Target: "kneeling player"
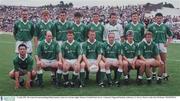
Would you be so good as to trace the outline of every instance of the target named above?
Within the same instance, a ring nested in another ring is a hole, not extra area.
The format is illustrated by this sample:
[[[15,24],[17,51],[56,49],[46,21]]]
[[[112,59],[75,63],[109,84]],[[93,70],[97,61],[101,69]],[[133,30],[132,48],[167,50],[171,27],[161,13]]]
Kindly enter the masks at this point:
[[[130,69],[138,69],[140,70],[137,78],[137,82],[138,84],[142,84],[142,79],[144,71],[145,66],[145,62],[139,59],[138,60],[138,55],[139,49],[138,51],[138,46],[133,40],[133,31],[129,30],[129,32],[128,30],[126,34],[127,36],[127,41],[123,44],[122,48],[123,62],[123,68],[125,79],[125,84],[128,84],[129,80],[128,71],[129,73]]]
[[[105,65],[103,61],[101,60],[102,54],[102,49],[100,45],[102,44],[94,38],[96,38],[96,32],[93,30],[89,30],[88,33],[88,39],[85,43],[84,42],[82,46],[83,50],[83,62],[81,64],[81,69],[80,78],[83,78],[81,79],[81,83],[80,87],[84,86],[84,77],[85,79],[84,75],[85,77],[84,72],[85,74],[84,70],[86,66],[87,70],[91,72],[91,71],[98,72],[96,71],[100,70],[100,78],[103,78],[104,78],[105,74]],[[99,84],[99,86],[104,87],[104,84],[103,79],[100,79],[102,80],[98,82]]]
[[[152,33],[150,32],[146,32],[145,36],[145,40],[144,38],[142,42],[141,42],[139,46],[140,50],[140,54],[141,54],[140,58],[145,61],[146,65],[146,74],[148,82],[149,85],[151,82],[152,73],[151,71],[151,67],[158,67],[159,69],[159,71],[157,79],[157,83],[160,84],[161,82],[163,72],[164,68],[163,67],[164,63],[162,62],[159,54],[158,49],[155,43],[153,42],[152,41]]]
[[[67,41],[63,43],[61,49],[62,49],[62,53],[63,67],[63,74],[65,82],[64,81],[64,86],[67,87],[70,83],[70,85],[72,88],[75,84],[77,80],[80,70],[80,63],[82,58],[81,54],[81,50],[80,45],[77,41],[74,40],[74,35],[72,31],[70,29],[67,33]],[[74,71],[72,78],[72,80],[73,81],[69,82],[68,77],[69,73],[68,72],[70,69],[71,67]]]
[[[119,43],[115,41],[115,34],[113,33],[109,33],[108,36],[108,40],[104,43],[103,48],[103,53],[104,51],[103,58],[103,59],[105,62],[106,75],[108,80],[108,84],[111,85],[112,85],[112,81],[110,67],[113,67],[113,69],[119,68],[118,69],[116,72],[116,78],[115,83],[118,87],[120,83],[120,78],[122,74],[122,59],[121,52],[121,48]]]
[[[32,79],[35,77],[36,73],[33,69],[33,58],[29,55],[27,53],[27,46],[24,44],[20,44],[18,47],[18,51],[19,53],[13,61],[14,66],[14,70],[12,70],[9,74],[10,77],[16,80],[15,83],[15,89],[17,89],[21,86],[19,85],[23,86],[24,84],[24,80],[20,77],[23,76],[27,74],[26,88],[30,88],[31,86]]]
[[[47,31],[45,35],[45,40],[41,41],[37,48],[37,52],[35,56],[36,60],[37,70],[38,68],[37,73],[37,80],[38,86],[42,87],[43,81],[43,73],[42,69],[46,70],[50,69],[52,71],[56,71],[57,73],[56,83],[54,81],[54,84],[58,84],[60,83],[60,81],[62,73],[62,65],[60,52],[60,48],[57,42],[53,40],[52,39],[52,33],[49,31]]]

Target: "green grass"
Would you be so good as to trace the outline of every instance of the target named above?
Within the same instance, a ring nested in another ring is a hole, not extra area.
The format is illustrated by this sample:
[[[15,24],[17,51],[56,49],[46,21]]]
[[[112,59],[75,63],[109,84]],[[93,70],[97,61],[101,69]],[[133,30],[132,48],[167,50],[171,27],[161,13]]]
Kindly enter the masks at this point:
[[[128,86],[123,85],[120,87],[113,87],[99,88],[95,83],[95,77],[94,75],[90,75],[91,80],[88,83],[87,87],[83,88],[64,88],[62,87],[58,89],[51,85],[50,80],[49,72],[46,72],[44,77],[45,79],[45,87],[43,88],[37,88],[37,87],[30,89],[21,88],[17,90],[14,89],[14,81],[8,77],[8,73],[12,68],[13,70],[12,60],[15,55],[14,53],[15,43],[13,36],[7,35],[0,35],[0,87],[0,95],[4,95],[33,96],[31,95],[38,96],[89,96],[179,96],[180,94],[180,54],[179,50],[180,48],[180,44],[172,44],[168,49],[168,71],[170,76],[170,80],[168,81],[163,81],[163,85],[157,85],[154,80],[153,83],[151,86],[149,86],[145,84],[141,86],[137,86],[134,81]],[[131,75],[132,79],[135,79],[135,71],[131,71],[132,77]]]

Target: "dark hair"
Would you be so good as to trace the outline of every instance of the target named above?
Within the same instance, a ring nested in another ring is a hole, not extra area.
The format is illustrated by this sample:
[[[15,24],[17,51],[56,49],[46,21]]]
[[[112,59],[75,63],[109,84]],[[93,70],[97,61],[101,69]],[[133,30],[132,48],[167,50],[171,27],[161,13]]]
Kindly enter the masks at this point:
[[[137,14],[139,17],[139,13],[137,12],[132,12],[131,14],[131,18],[132,16]]]
[[[76,17],[82,17],[81,13],[79,12],[75,12],[74,15]]]
[[[71,30],[67,30],[67,34],[73,34],[73,31]]]
[[[62,12],[61,10],[59,14],[63,13],[67,14],[68,13],[64,10],[62,10]]]
[[[161,13],[156,13],[155,16],[163,16],[163,14]]]
[[[21,47],[25,47],[26,50],[27,48],[27,46],[26,45],[22,43],[22,45],[21,43],[18,47],[19,50],[20,48]]]
[[[27,9],[23,9],[22,8],[21,13],[24,12],[28,12],[28,10]]]
[[[46,37],[47,32],[51,32],[51,34],[53,33],[49,30],[47,30],[45,34]]]
[[[95,32],[95,30],[91,29],[89,29],[88,31],[88,35],[90,32]]]
[[[94,15],[98,15],[99,17],[99,14],[95,12],[95,13],[92,14]]]
[[[111,16],[117,16],[117,14],[113,12],[114,13],[111,13],[109,17],[111,18]]]
[[[146,35],[151,35],[152,37],[152,32],[148,31],[144,34],[144,37],[148,36]]]

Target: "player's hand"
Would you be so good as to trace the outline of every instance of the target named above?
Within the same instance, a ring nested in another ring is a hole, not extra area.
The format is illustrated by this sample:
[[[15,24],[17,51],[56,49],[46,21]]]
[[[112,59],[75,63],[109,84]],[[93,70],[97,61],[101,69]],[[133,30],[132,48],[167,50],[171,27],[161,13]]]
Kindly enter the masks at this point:
[[[168,47],[169,43],[167,41],[164,45],[164,47]]]
[[[58,66],[62,66],[62,62],[60,60],[58,63]]]
[[[37,66],[41,67],[41,61],[37,61]]]
[[[99,63],[96,61],[95,64],[97,67]]]
[[[159,61],[162,66],[163,64],[165,63],[161,60]]]
[[[19,82],[20,81],[16,81],[15,89],[18,89],[20,87]]]
[[[31,86],[30,85],[30,81],[27,81],[25,86],[28,90]]]

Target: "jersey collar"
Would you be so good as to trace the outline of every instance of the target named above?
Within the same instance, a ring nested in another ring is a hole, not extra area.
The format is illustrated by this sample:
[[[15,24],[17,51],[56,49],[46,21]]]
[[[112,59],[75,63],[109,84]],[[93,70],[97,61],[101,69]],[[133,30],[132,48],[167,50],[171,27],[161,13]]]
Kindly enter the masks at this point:
[[[164,23],[158,24],[155,22],[155,25],[160,26]]]
[[[52,40],[48,43],[45,38],[45,43],[49,45],[52,43]]]
[[[97,25],[95,22],[91,22],[96,26],[98,26],[100,23],[98,21]]]
[[[49,23],[50,21],[49,19],[46,23],[43,19],[42,21],[45,25]]]
[[[148,43],[145,39],[141,40],[144,41],[149,47],[151,45],[152,41],[152,39],[150,43]]]
[[[134,23],[132,20],[131,24],[135,26],[137,26],[139,22]]]
[[[25,58],[22,58],[19,53],[18,57],[23,61],[28,57],[28,54],[26,54]]]
[[[115,41],[112,43],[114,44],[110,44],[109,41],[107,41],[108,45],[110,45],[112,47],[115,43]]]
[[[79,26],[83,23],[80,22],[80,24],[78,24],[74,22],[76,26],[80,27]]]
[[[20,20],[23,24],[27,24],[29,21],[28,19],[25,23],[21,18]]]
[[[64,25],[66,23],[66,19],[63,23],[60,19],[59,22]]]
[[[88,42],[91,44],[93,44],[97,41],[96,40],[95,38],[94,42],[90,42],[89,38],[87,41]]]
[[[125,42],[131,46],[134,44],[134,40],[132,43],[130,43],[127,41]]]
[[[75,41],[74,39],[71,43],[67,40],[66,42],[70,45],[72,45]]]

